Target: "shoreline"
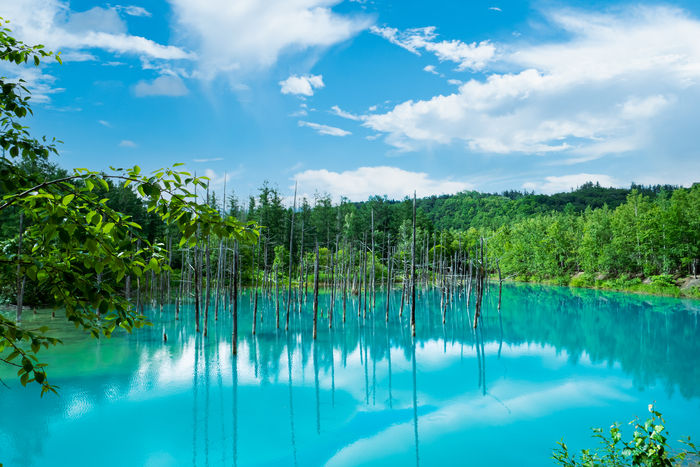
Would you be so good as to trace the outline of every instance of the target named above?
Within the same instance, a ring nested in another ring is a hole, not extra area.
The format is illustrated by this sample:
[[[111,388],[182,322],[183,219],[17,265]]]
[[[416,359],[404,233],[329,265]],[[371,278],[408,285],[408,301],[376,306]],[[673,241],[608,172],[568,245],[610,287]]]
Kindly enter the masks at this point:
[[[624,278],[597,279],[589,280],[577,280],[577,276],[571,276],[567,282],[566,277],[539,280],[531,277],[520,280],[516,278],[504,280],[503,282],[520,283],[528,283],[594,290],[611,291],[642,295],[661,296],[696,300],[700,300],[700,286],[695,285],[682,287],[677,285],[646,283],[635,280],[628,280]],[[700,275],[698,279],[689,277],[695,281],[700,280]]]

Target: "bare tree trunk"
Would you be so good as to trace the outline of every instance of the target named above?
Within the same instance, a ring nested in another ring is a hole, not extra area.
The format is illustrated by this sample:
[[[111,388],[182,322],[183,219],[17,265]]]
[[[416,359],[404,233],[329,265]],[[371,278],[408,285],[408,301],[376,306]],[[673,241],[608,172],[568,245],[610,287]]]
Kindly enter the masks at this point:
[[[313,339],[316,339],[317,335],[317,328],[318,306],[319,279],[319,250],[318,241],[316,241],[315,254],[314,276],[313,303]]]
[[[18,252],[17,255],[18,259],[17,266],[17,298],[16,321],[17,325],[21,322],[24,290],[26,282],[26,274],[23,278],[20,273],[21,269],[22,242],[23,238],[23,221],[24,215],[23,211],[20,211],[19,226]]]
[[[372,230],[371,235],[371,239],[372,243],[371,248],[372,261],[371,268],[371,308],[374,309],[376,305],[376,301],[375,288],[376,285],[375,280],[375,253],[374,230],[374,222],[373,209],[371,212],[371,228]]]
[[[391,285],[392,269],[391,252],[390,239],[390,233],[388,233],[387,240],[387,284],[386,307],[386,321],[389,322],[390,300]]]
[[[332,328],[333,313],[334,305],[334,301],[335,285],[334,281],[335,275],[335,256],[331,254],[331,287],[330,300],[330,304],[328,312],[328,319],[329,329]]]
[[[366,318],[368,303],[367,304],[368,298],[368,290],[367,258],[366,237],[366,233],[365,235],[363,249],[363,271],[362,280],[364,287],[364,299],[363,318]]]
[[[194,288],[195,310],[196,332],[200,332],[200,286],[199,275],[200,271],[199,264],[200,263],[198,251],[198,247],[195,246],[194,257],[195,264],[194,265]]]
[[[294,217],[295,219],[296,201],[297,189],[297,185],[295,182],[295,191],[294,200],[291,223],[290,234],[289,262],[288,289],[286,308],[286,321],[285,330],[288,330],[289,326],[289,321],[291,309],[292,274],[293,252]]]
[[[347,291],[349,278],[348,276],[349,272],[349,268],[347,264],[347,242],[344,240],[343,256],[344,272],[342,287],[343,287],[343,298],[342,296],[343,304],[343,322],[347,321],[346,320],[346,311]]]
[[[208,333],[208,321],[210,304],[211,282],[211,275],[210,252],[210,238],[207,234],[205,252],[206,258],[206,279],[205,300],[206,300],[204,312],[204,336],[206,337]]]
[[[220,300],[221,294],[221,287],[223,276],[224,255],[223,242],[223,238],[221,238],[219,246],[219,255],[217,261],[217,275],[215,297],[215,321],[218,321],[219,307]]]
[[[254,309],[253,313],[252,334],[255,335],[256,333],[257,310],[258,300],[258,290],[256,262],[257,256],[257,249],[259,242],[259,238],[254,248],[253,261],[253,265],[254,285],[255,289],[254,294]]]
[[[416,235],[416,193],[414,190],[413,211],[413,227],[412,250],[411,279],[411,291],[412,295],[411,304],[411,313],[410,320],[412,333],[412,337],[416,335],[415,310],[416,291],[415,282],[415,257]]]
[[[238,316],[238,297],[239,289],[237,279],[239,275],[239,270],[238,242],[234,241],[233,266],[233,275],[232,280],[233,284],[232,305],[232,355],[237,355]]]
[[[279,291],[279,267],[278,263],[275,267],[275,287],[276,309],[276,328],[279,329],[280,325],[280,318],[279,314],[280,310]]]

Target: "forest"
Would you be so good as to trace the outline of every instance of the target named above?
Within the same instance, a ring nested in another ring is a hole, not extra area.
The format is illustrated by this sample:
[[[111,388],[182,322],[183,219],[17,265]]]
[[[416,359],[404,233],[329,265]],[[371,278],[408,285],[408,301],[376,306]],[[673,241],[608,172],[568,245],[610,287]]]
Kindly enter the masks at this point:
[[[479,239],[485,238],[494,269],[497,264],[503,278],[568,285],[634,289],[678,295],[677,278],[697,275],[700,264],[700,183],[688,188],[677,186],[644,186],[633,184],[629,189],[605,188],[590,182],[568,192],[546,195],[515,191],[494,194],[471,191],[416,199],[416,239],[419,271],[459,270],[473,253]],[[357,268],[361,267],[357,250],[375,258],[375,274],[379,283],[387,278],[389,262],[400,268],[395,280],[404,276],[410,254],[413,199],[391,200],[378,194],[361,203],[343,198],[336,204],[328,193],[295,199],[292,208],[279,188],[266,182],[253,194],[242,200],[234,189],[200,190],[197,201],[226,216],[261,226],[259,244],[240,247],[241,284],[270,281],[275,277],[287,284],[290,272],[294,282],[309,280],[315,257],[314,246],[319,243],[320,282],[330,280],[332,265],[346,251],[353,256]],[[178,245],[183,234],[159,218],[133,188],[110,180],[105,187],[94,188],[94,193],[112,209],[128,216],[141,226],[144,239],[154,244]],[[207,238],[207,265],[202,272],[205,282],[231,284],[222,269],[230,273],[221,239]],[[20,221],[18,209],[11,207],[0,213],[0,245],[3,251],[17,250]],[[169,251],[171,288],[187,280],[182,276],[183,266],[193,261],[189,246]],[[0,280],[0,301],[16,304],[18,283],[15,269],[5,267]],[[24,166],[49,180],[67,176],[67,171],[48,161],[24,161]],[[29,283],[24,295],[24,303],[30,306],[51,305],[50,293]],[[692,288],[684,294],[698,294]]]

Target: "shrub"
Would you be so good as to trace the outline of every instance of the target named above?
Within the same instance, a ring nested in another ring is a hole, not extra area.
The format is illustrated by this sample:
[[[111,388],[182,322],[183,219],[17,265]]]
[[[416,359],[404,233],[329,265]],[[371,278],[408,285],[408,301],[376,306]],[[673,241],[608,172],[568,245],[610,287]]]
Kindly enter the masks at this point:
[[[699,457],[700,453],[694,444],[690,442],[690,438],[680,440],[688,449],[677,454],[673,454],[668,443],[668,432],[665,427],[665,421],[660,412],[656,411],[653,405],[649,405],[650,417],[643,423],[637,418],[629,423],[634,425],[635,429],[632,440],[628,442],[623,441],[619,422],[615,423],[611,426],[609,436],[605,435],[602,428],[593,428],[593,437],[599,439],[600,447],[596,449],[584,449],[578,456],[570,454],[566,445],[563,441],[558,442],[559,448],[554,450],[552,457],[556,464],[565,467],[623,467],[627,466],[668,467],[681,466],[689,453]]]

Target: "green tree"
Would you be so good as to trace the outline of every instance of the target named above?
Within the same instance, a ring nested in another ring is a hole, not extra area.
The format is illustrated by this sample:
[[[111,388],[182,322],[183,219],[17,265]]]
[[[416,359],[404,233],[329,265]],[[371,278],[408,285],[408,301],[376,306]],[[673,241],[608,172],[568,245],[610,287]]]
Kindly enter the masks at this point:
[[[142,226],[130,216],[110,206],[110,200],[99,195],[110,190],[110,181],[125,189],[131,185],[146,202],[146,212],[181,232],[180,245],[197,243],[196,231],[203,237],[212,234],[222,237],[232,237],[247,244],[255,240],[258,232],[249,224],[243,224],[235,219],[221,217],[217,210],[197,203],[191,187],[206,187],[205,179],[192,177],[189,173],[165,168],[144,176],[138,166],[128,170],[114,169],[110,175],[79,168],[59,178],[47,179],[36,167],[48,163],[49,154],[57,152],[54,142],[32,138],[27,127],[19,122],[31,112],[29,104],[30,93],[22,81],[14,83],[2,78],[0,101],[0,178],[4,195],[0,205],[0,216],[10,209],[17,210],[26,221],[20,233],[31,249],[3,250],[0,254],[0,269],[16,268],[17,276],[48,290],[57,309],[63,309],[67,319],[96,338],[109,337],[118,326],[127,331],[149,324],[120,293],[126,275],[141,276],[150,270],[157,274],[170,270],[165,249],[147,236]],[[21,325],[21,307],[18,307],[17,319],[13,321],[0,315],[0,362],[17,367],[22,386],[34,381],[41,386],[41,394],[57,390],[49,382],[45,367],[36,356],[42,347],[47,348],[60,342],[46,334],[50,329],[29,330]],[[39,65],[41,59],[53,55],[41,46],[30,47],[13,38],[9,29],[3,27],[0,31],[0,59],[18,64],[30,62]],[[0,18],[0,28],[6,22]]]

